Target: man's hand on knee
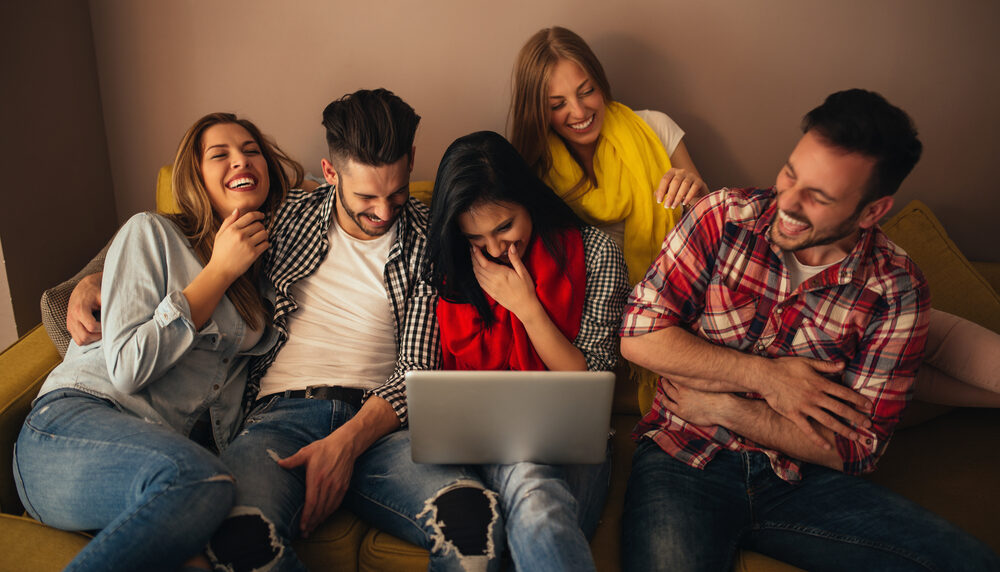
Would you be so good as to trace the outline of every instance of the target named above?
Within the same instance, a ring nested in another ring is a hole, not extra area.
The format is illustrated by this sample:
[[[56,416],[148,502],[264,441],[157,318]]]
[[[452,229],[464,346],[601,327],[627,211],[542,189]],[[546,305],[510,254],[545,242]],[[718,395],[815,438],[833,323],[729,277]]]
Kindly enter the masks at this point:
[[[287,470],[303,466],[306,471],[306,494],[300,521],[300,531],[305,538],[339,507],[350,482],[356,457],[352,452],[354,443],[345,442],[345,435],[341,428],[322,439],[314,442],[302,448],[290,457],[278,461],[279,465]]]
[[[67,316],[66,321],[67,329],[75,343],[80,346],[92,343],[102,338],[101,322],[94,314],[99,313],[101,306],[101,281],[103,273],[96,273],[83,278],[72,291],[67,308]]]

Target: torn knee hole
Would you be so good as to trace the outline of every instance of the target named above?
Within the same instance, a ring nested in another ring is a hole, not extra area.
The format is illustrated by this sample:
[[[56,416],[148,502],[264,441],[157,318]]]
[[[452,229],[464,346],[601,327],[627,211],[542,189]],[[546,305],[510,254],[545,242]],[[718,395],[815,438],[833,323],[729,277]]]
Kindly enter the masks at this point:
[[[443,489],[425,503],[424,509],[417,518],[427,517],[427,523],[432,527],[434,545],[432,550],[452,550],[461,556],[485,556],[492,558],[495,552],[493,544],[493,529],[498,516],[498,506],[496,493],[483,488],[480,484],[473,481],[455,483]]]
[[[284,545],[278,536],[274,524],[266,518],[258,508],[241,506],[234,508],[220,526],[211,540],[207,552],[209,557],[217,568],[229,572],[269,571],[283,553]]]

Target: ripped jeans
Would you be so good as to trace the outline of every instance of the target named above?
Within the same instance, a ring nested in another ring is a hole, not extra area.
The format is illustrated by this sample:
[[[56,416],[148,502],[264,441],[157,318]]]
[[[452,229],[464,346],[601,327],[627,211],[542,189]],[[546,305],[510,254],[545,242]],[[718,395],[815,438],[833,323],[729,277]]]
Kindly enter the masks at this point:
[[[505,509],[496,493],[489,490],[478,467],[417,464],[411,461],[409,431],[399,430],[380,439],[358,458],[343,505],[367,522],[399,538],[430,551],[430,570],[499,570],[506,542]],[[305,492],[304,469],[284,470],[273,459],[288,457],[304,446],[327,435],[357,414],[354,408],[344,402],[276,397],[254,409],[248,418],[246,428],[223,453],[223,459],[237,478],[237,505],[210,543],[210,557],[231,569],[299,571],[306,569],[289,544],[297,535]],[[579,511],[572,498],[557,490],[557,498],[566,505],[547,507],[544,517],[534,519],[545,529],[561,518],[559,530],[571,530],[567,543],[554,545],[574,558],[584,557],[591,569],[590,552],[576,519],[593,518],[592,530],[601,509]],[[581,488],[593,485],[598,491],[579,494],[603,505],[608,473],[606,465],[587,465],[585,470],[567,476],[568,480]],[[527,547],[523,557],[527,563],[538,557],[541,562],[528,570],[588,568],[561,567],[551,554]],[[565,480],[542,480],[544,486],[567,489]],[[514,514],[515,521],[531,524],[531,520]],[[516,564],[519,556],[512,537],[511,541]],[[520,535],[530,546],[530,532]],[[520,512],[530,517],[529,509]]]
[[[57,389],[41,397],[28,416],[15,446],[14,475],[20,497],[28,513],[45,524],[65,530],[100,530],[65,570],[153,570],[176,571],[186,559],[201,552],[218,524],[225,518],[234,501],[235,487],[232,477],[216,455],[171,429],[120,411],[111,402],[75,389]]]
[[[411,461],[410,438],[408,430],[400,430],[383,438],[357,460],[353,481],[343,503],[354,512],[381,530],[429,550],[431,554],[429,570],[499,570],[504,550],[509,547],[516,569],[535,571],[594,570],[588,539],[595,529],[606,497],[610,474],[610,448],[604,464],[556,466],[530,463],[473,466],[418,464]]]

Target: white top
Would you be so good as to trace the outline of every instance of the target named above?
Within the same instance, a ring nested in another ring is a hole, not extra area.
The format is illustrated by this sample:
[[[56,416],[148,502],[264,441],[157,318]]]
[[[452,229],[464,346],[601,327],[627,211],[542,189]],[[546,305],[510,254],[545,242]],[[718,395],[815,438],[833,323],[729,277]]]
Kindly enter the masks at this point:
[[[816,266],[807,265],[800,262],[791,251],[783,251],[783,258],[785,266],[789,273],[791,284],[791,291],[795,291],[800,284],[811,278],[839,261],[835,261],[826,265]]]
[[[337,385],[371,390],[384,382],[394,370],[396,350],[393,314],[384,280],[384,270],[390,250],[396,239],[396,225],[383,236],[370,240],[359,240],[349,235],[341,228],[335,216],[329,230],[330,254],[322,262],[315,273],[297,282],[292,288],[293,296],[298,302],[299,309],[288,317],[288,341],[261,380],[259,397],[291,390],[300,390],[313,385]]]
[[[685,133],[669,116],[662,112],[650,110],[639,110],[635,112],[654,132],[660,140],[671,159],[677,146],[681,141]],[[610,236],[619,247],[624,250],[624,220],[620,222],[597,226],[598,228]]]

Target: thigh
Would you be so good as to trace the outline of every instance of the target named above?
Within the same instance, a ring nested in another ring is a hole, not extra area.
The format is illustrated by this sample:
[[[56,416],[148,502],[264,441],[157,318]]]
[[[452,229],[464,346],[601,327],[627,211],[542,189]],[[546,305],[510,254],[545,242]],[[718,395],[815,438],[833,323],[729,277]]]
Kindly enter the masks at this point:
[[[439,520],[448,520],[448,515],[437,514],[437,502],[441,497],[466,493],[469,511],[480,505],[487,510],[493,509],[481,480],[473,469],[460,465],[445,465],[414,463],[411,456],[409,430],[401,429],[381,438],[356,460],[351,485],[344,499],[345,506],[376,527],[417,545],[429,548],[436,530],[432,523]]]
[[[639,445],[633,457],[633,466],[627,486],[623,516],[623,564],[625,570],[729,570],[742,534],[749,526],[749,516],[742,476],[743,467],[738,454],[726,451],[719,453],[704,470],[695,469],[663,452],[652,440],[644,439]]]
[[[261,511],[266,519],[274,523],[286,538],[293,537],[292,531],[297,530],[297,522],[305,497],[305,467],[288,470],[278,465],[277,460],[289,457],[305,446],[330,434],[332,430],[346,422],[355,412],[350,406],[336,401],[305,399],[288,399],[276,397],[252,410],[243,429],[221,453],[221,458],[237,479],[237,506],[240,511]]]
[[[1000,569],[995,553],[980,542],[940,517],[895,493],[864,479],[817,466],[807,466],[801,484],[784,486],[782,491],[761,503],[760,516],[748,541],[748,547],[808,570],[842,570],[865,569],[892,570],[939,570],[950,569],[977,570]]]
[[[125,511],[152,486],[168,481],[180,474],[197,479],[199,474],[207,478],[228,472],[212,453],[169,428],[148,422],[119,410],[109,401],[75,390],[57,390],[41,398],[27,418],[15,446],[16,479],[26,508],[33,517],[58,528],[77,530],[99,530]]]
[[[612,443],[609,438],[605,461],[597,464],[566,465],[565,470],[565,479],[573,496],[577,500],[579,512],[579,525],[589,539],[594,533],[599,522],[607,497],[612,467]]]

